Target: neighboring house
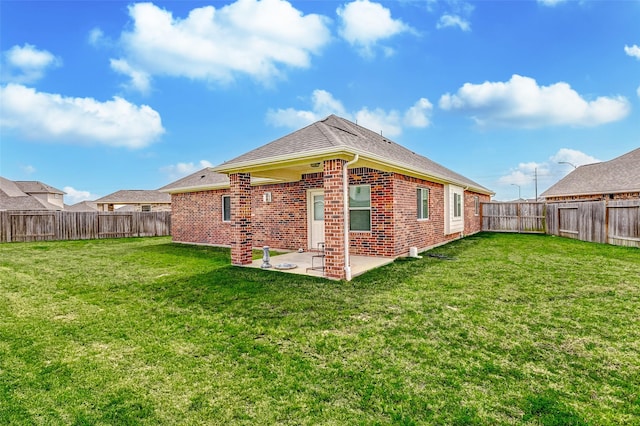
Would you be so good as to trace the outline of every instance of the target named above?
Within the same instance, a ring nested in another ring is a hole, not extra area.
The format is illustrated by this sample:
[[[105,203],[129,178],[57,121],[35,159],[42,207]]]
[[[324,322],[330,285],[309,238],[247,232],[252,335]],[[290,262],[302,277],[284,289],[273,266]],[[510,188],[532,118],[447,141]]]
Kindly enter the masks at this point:
[[[64,210],[64,192],[51,186],[38,181],[12,181],[6,178],[0,177],[0,210]]]
[[[403,147],[381,135],[335,115],[331,116],[206,171],[201,171],[159,189],[172,194],[172,236],[175,241],[230,246],[232,263],[238,265],[251,264],[252,247],[268,246],[284,249],[316,249],[321,242],[325,247],[325,277],[350,280],[349,255],[396,257],[408,254],[412,246],[423,250],[481,230],[480,203],[490,201],[492,191],[471,180]]]
[[[102,212],[111,211],[140,211],[144,212],[159,211],[171,211],[171,195],[156,190],[120,190],[98,199],[93,202],[97,204],[97,210]]]
[[[591,201],[615,199],[640,199],[640,147],[630,152],[609,161],[580,166],[541,194],[546,202],[585,201]]]
[[[82,201],[72,205],[65,205],[65,211],[80,212],[96,212],[98,211],[96,202],[92,201]]]

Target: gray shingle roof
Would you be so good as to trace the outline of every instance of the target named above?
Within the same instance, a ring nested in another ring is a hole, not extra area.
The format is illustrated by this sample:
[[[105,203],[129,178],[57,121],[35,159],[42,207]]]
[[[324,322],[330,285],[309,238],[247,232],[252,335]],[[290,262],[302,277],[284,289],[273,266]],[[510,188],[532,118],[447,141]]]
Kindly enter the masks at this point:
[[[199,190],[205,190],[214,188],[229,187],[229,177],[225,174],[217,173],[212,171],[208,168],[205,168],[160,188],[159,191],[166,192],[189,192]]]
[[[482,192],[493,193],[489,189],[425,157],[415,153],[383,136],[343,118],[333,115],[326,118],[226,162],[213,169],[223,171],[235,165],[261,163],[268,164],[271,160],[293,154],[303,156],[306,152],[310,155],[324,150],[341,149],[347,152],[358,153],[362,157],[373,158],[425,175],[462,186],[467,186]]]
[[[542,197],[549,197],[615,193],[640,191],[640,147],[630,152],[608,161],[587,165],[580,166],[541,194]]]
[[[161,192],[158,190],[120,190],[93,201],[99,203],[112,203],[116,204],[137,203],[171,203],[171,198],[169,194]]]
[[[39,181],[14,181],[17,186],[24,192],[28,194],[31,193],[42,193],[61,194],[65,194],[65,192],[46,184]]]
[[[0,210],[61,210],[61,208],[48,202],[29,195],[19,188],[18,183],[2,177],[0,175]]]
[[[92,201],[82,201],[75,204],[65,206],[65,211],[82,212],[90,212],[97,211],[97,206],[96,202]]]

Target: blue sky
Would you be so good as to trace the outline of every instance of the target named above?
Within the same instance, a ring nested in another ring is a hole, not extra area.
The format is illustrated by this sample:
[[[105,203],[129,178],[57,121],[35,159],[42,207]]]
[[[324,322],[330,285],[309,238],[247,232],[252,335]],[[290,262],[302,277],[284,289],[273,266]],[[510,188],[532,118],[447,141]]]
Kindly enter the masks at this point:
[[[121,189],[155,189],[208,165],[216,165],[333,113],[357,122],[494,190],[498,200],[534,197],[536,170],[539,194],[574,168],[564,161],[577,165],[612,159],[640,146],[640,0],[614,1],[525,0],[517,1],[301,1],[270,0],[135,2],[105,1],[0,1],[0,139],[0,175],[13,180],[39,180],[66,191],[65,201],[69,204],[102,196]]]

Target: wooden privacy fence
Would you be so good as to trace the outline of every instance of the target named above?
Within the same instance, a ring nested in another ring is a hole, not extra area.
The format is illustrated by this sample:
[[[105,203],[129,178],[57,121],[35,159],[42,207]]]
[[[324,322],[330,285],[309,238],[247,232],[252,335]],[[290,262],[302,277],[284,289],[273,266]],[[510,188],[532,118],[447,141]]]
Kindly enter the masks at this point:
[[[78,212],[56,211],[0,211],[0,242],[17,242],[51,240],[73,240],[130,237],[161,236],[170,235],[171,225],[171,212]]]
[[[559,203],[483,203],[482,208],[482,218],[483,230],[497,232],[536,232],[593,242],[606,243],[616,245],[640,247],[640,200],[611,200],[605,201]]]

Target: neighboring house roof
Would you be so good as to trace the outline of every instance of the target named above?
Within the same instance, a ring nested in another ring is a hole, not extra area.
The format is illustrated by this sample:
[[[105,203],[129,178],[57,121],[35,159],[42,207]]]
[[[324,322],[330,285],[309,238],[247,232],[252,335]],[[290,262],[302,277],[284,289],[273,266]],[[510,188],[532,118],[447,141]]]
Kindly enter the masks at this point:
[[[229,179],[228,175],[214,172],[207,168],[205,168],[160,188],[158,191],[172,193],[201,191],[208,190],[225,188],[229,188]]]
[[[170,195],[159,191],[160,190],[120,190],[93,201],[98,204],[103,204],[107,203],[111,204],[152,203],[171,203],[171,199]]]
[[[491,190],[441,165],[402,146],[379,134],[338,116],[332,115],[326,118],[242,155],[213,168],[213,171],[224,173],[251,172],[252,176],[277,179],[280,172],[274,169],[287,169],[298,174],[321,171],[308,164],[334,158],[353,159],[355,154],[359,154],[359,161],[352,167],[370,167],[382,170],[387,170],[443,183],[451,183],[483,193],[494,194]]]
[[[93,201],[84,201],[74,204],[69,206],[69,205],[65,206],[65,211],[84,212],[92,212],[97,211],[97,203]]]
[[[65,192],[46,184],[39,181],[14,181],[15,183],[23,192],[28,194],[33,193],[43,193],[60,194],[64,195]]]
[[[6,178],[0,177],[0,210],[61,210],[60,207],[35,197],[33,197],[21,190],[17,183]]]
[[[605,194],[640,191],[640,147],[630,152],[608,161],[580,166],[566,176],[541,194],[542,197],[576,196],[576,195]]]

